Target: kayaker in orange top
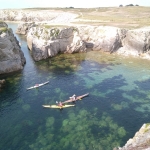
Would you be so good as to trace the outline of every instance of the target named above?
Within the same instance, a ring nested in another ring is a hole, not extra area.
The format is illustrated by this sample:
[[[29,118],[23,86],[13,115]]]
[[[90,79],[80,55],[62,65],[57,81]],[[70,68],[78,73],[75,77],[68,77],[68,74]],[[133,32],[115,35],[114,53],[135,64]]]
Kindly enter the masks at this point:
[[[36,87],[40,86],[38,85],[40,84],[35,84]]]
[[[56,101],[57,105],[61,107],[62,109],[63,105],[61,101],[59,102]]]

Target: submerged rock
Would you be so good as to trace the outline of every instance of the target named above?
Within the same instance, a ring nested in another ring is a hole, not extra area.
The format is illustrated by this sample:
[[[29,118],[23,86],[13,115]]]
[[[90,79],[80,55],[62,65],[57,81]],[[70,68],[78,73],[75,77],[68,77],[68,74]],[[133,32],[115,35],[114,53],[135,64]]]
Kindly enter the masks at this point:
[[[9,73],[15,71],[19,71],[17,70],[23,69],[23,67],[25,63],[25,58],[23,52],[21,50],[19,43],[13,33],[12,29],[8,28],[7,24],[3,22],[0,22],[0,74]]]

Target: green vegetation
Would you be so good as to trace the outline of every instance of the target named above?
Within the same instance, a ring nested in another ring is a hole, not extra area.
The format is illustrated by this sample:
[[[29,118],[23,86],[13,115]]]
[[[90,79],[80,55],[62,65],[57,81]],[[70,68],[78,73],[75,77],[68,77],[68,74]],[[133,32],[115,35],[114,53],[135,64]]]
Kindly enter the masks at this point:
[[[92,116],[90,112],[84,109],[82,109],[77,112],[76,113],[71,110],[66,117],[66,118],[61,120],[62,123],[61,123],[60,127],[56,130],[54,129],[55,125],[55,120],[57,123],[57,120],[53,118],[55,117],[50,117],[46,118],[46,125],[45,132],[42,132],[40,126],[38,130],[40,132],[39,133],[34,143],[29,146],[30,148],[35,149],[42,149],[43,146],[44,148],[45,149],[51,149],[56,150],[61,148],[62,149],[70,149],[74,150],[99,149],[103,149],[112,150],[115,146],[119,146],[121,142],[121,140],[119,140],[125,136],[126,136],[126,132],[124,128],[123,127],[119,127],[107,113],[103,113],[101,118],[99,120],[96,116]],[[95,109],[93,111],[95,115],[96,115],[98,111],[99,110]],[[61,131],[61,135],[59,134]]]
[[[149,131],[150,131],[150,130],[149,126],[150,128],[150,123],[146,123],[145,129],[144,132],[145,133]]]
[[[4,32],[7,32],[8,30],[8,28],[6,27],[0,27],[0,34]]]
[[[65,25],[51,25],[45,24],[44,27],[48,29],[55,28],[53,27],[58,28],[64,28],[69,26]]]

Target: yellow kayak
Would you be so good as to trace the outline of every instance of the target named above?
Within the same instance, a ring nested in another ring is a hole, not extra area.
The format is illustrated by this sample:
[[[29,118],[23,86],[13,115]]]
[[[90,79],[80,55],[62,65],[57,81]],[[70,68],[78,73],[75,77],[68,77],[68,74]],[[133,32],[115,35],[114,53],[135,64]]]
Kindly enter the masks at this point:
[[[59,109],[71,107],[76,105],[63,105],[63,107],[56,105],[42,105],[43,107],[48,108],[59,108]]]

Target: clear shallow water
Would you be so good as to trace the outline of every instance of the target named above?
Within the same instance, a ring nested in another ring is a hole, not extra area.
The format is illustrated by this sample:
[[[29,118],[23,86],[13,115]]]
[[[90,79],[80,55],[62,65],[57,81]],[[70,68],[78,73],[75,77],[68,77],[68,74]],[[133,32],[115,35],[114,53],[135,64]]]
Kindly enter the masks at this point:
[[[149,122],[150,112],[150,108],[149,104],[150,100],[150,70],[149,61],[140,59],[119,57],[114,55],[105,54],[98,52],[92,52],[77,54],[62,54],[52,58],[38,62],[34,62],[26,45],[25,37],[23,36],[16,35],[18,39],[22,44],[22,49],[26,58],[27,62],[23,70],[9,75],[1,75],[0,79],[6,78],[6,85],[0,93],[0,149],[5,150],[25,150],[29,149],[34,150],[95,150],[111,150],[117,146],[123,146],[129,138],[132,138],[137,130],[145,123]],[[74,94],[79,95],[86,94],[84,93],[90,92],[89,96],[80,101],[76,102],[76,107],[66,108],[61,111],[56,109],[46,109],[42,108],[42,104],[55,104],[55,101],[66,100]],[[26,88],[46,81],[50,81],[50,83],[37,89],[26,91]],[[15,31],[17,25],[13,24],[9,24]]]

